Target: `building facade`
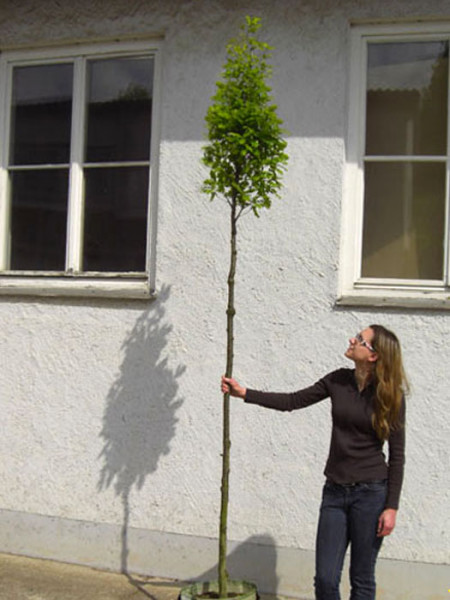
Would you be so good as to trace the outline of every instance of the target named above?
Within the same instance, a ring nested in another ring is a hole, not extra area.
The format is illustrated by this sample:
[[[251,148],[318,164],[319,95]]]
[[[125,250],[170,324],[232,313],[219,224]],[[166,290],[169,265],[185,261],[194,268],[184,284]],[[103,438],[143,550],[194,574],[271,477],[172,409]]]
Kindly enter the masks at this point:
[[[225,58],[225,47],[248,15],[262,18],[261,37],[273,46],[271,89],[287,134],[289,163],[281,196],[258,220],[248,214],[239,222],[235,376],[250,387],[291,391],[307,385],[345,363],[346,340],[369,323],[381,323],[396,331],[402,343],[411,387],[407,411],[407,462],[397,529],[382,548],[379,570],[380,598],[443,598],[448,596],[450,507],[447,340],[450,333],[449,86],[450,7],[440,0],[420,1],[243,0],[52,1],[26,0],[20,3],[0,2],[0,332],[3,429],[0,474],[0,550],[119,570],[188,579],[214,577],[221,469],[221,398],[218,379],[225,368],[225,308],[228,261],[228,206],[218,198],[212,203],[199,191],[207,173],[201,161],[206,132],[204,118]],[[330,431],[329,401],[299,413],[280,414],[233,402],[232,455],[229,529],[231,574],[256,580],[262,591],[312,598],[314,539]]]

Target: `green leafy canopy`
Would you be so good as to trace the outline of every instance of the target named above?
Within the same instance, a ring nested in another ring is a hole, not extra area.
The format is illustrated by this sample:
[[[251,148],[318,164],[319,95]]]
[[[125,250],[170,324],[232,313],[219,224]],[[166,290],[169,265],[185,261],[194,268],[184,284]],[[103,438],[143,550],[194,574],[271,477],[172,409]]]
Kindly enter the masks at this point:
[[[249,208],[258,216],[258,209],[271,207],[271,195],[278,195],[281,187],[281,177],[289,157],[284,153],[286,142],[282,137],[281,120],[276,113],[277,107],[271,102],[270,89],[265,80],[271,76],[271,67],[266,63],[271,54],[272,47],[256,38],[261,25],[260,18],[246,17],[246,22],[241,28],[240,36],[227,44],[227,58],[223,71],[223,80],[216,83],[217,88],[206,116],[209,144],[204,148],[203,161],[210,169],[209,177],[205,181],[202,189],[212,199],[219,194],[242,210]]]

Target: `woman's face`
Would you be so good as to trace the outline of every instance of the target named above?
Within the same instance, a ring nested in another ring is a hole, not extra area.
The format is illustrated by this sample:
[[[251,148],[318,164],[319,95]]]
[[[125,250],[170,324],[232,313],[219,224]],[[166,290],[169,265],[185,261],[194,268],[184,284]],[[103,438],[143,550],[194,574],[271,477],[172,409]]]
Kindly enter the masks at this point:
[[[376,362],[377,356],[372,344],[374,336],[374,331],[369,327],[349,339],[349,345],[344,355],[355,362],[364,363]]]

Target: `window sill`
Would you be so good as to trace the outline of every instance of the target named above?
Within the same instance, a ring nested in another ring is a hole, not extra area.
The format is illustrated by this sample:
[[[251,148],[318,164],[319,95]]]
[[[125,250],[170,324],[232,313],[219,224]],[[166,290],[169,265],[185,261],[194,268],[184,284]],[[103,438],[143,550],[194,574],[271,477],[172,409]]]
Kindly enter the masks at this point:
[[[336,304],[339,306],[368,306],[375,307],[412,308],[438,310],[450,310],[450,289],[441,289],[437,290],[423,289],[396,289],[385,287],[387,288],[356,288],[343,292],[337,299]]]
[[[0,296],[28,296],[51,297],[90,297],[136,299],[154,299],[155,293],[150,287],[149,278],[145,275],[124,274],[116,275],[97,274],[93,275],[66,275],[33,273],[32,275],[15,275],[8,274],[0,275]]]

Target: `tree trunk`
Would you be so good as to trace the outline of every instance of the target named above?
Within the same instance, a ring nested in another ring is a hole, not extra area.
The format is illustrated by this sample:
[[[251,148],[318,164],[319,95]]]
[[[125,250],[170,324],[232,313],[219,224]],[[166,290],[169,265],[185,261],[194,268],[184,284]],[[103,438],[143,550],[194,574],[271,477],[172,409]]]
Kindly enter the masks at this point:
[[[223,399],[223,439],[222,462],[221,507],[220,515],[219,548],[218,578],[219,582],[219,595],[222,599],[227,597],[228,574],[226,568],[227,542],[227,525],[229,490],[230,454],[230,396],[227,392]],[[228,280],[227,329],[227,359],[225,377],[232,377],[234,346],[233,319],[235,314],[234,299],[234,293],[237,252],[236,240],[237,236],[236,201],[234,197],[231,206],[230,264]]]

